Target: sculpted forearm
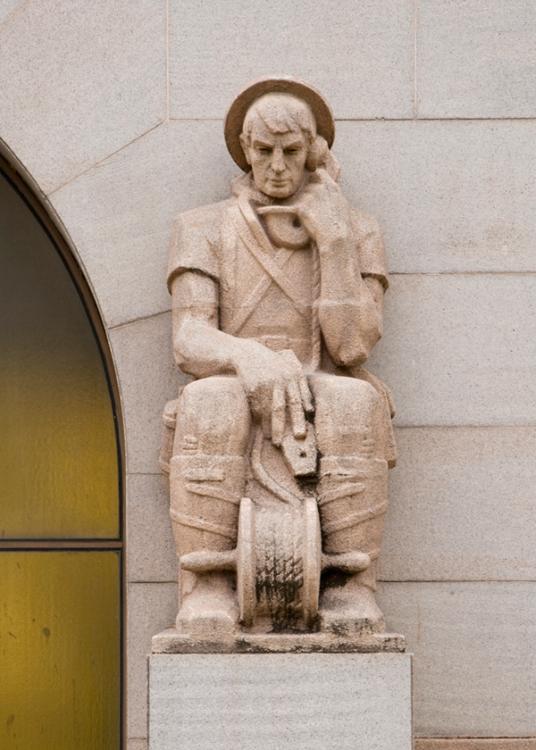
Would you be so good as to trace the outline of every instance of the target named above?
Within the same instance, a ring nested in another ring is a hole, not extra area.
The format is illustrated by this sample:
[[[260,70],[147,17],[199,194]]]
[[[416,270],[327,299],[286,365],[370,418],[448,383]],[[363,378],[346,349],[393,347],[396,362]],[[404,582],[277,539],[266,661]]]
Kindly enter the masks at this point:
[[[213,327],[206,320],[198,319],[193,314],[179,316],[183,319],[178,322],[174,338],[174,354],[177,365],[185,372],[197,378],[226,373],[233,371],[233,367],[230,342],[225,339],[230,338]]]
[[[362,364],[369,356],[374,346],[382,336],[383,287],[377,279],[370,277],[356,279],[355,275],[352,280],[355,284],[352,295],[332,295],[328,298],[322,296],[319,307],[319,318],[325,343],[332,358],[337,365],[346,367]]]
[[[319,253],[320,271],[319,320],[325,344],[334,362],[342,366],[355,366],[364,362],[381,335],[382,319],[381,295],[377,287],[382,285],[375,278],[363,279],[359,265],[355,235],[350,208],[338,185],[324,169],[317,169],[294,207],[305,228],[316,244]]]

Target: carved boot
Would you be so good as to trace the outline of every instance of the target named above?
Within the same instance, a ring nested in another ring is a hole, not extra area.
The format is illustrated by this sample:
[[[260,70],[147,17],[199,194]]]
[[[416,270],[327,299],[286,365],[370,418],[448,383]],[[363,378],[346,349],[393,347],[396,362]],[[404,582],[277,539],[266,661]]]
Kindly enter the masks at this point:
[[[236,545],[239,505],[244,490],[245,472],[245,458],[235,455],[179,454],[172,458],[170,464],[171,505],[170,512],[179,563],[179,610],[176,622],[179,632],[214,635],[232,632],[236,627],[238,616],[233,574],[226,570],[201,573],[194,573],[181,569],[181,557],[194,551],[212,551],[219,552],[233,549]]]
[[[358,455],[343,456],[324,456],[320,463],[319,504],[323,541],[323,550],[328,555],[356,552],[367,553],[371,562],[363,572],[350,573],[335,569],[324,574],[323,589],[320,605],[320,627],[343,635],[365,630],[379,632],[384,630],[383,615],[375,600],[376,580],[376,561],[379,555],[387,506],[387,462],[382,459]]]

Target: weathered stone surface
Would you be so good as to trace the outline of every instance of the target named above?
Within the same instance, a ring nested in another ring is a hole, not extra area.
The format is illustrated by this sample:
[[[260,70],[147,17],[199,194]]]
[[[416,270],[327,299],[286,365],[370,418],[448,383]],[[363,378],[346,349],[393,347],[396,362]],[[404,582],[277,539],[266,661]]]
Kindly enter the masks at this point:
[[[436,739],[417,739],[415,745],[415,750],[536,750],[536,739],[526,738],[509,739],[501,738],[488,738],[482,739],[468,738],[464,739],[454,738],[440,738]]]
[[[536,152],[534,148],[536,125],[534,121],[470,122],[418,122],[338,122],[334,150],[342,164],[342,183],[351,202],[378,218],[384,234],[391,272],[536,271],[536,216],[532,208],[536,201]]]
[[[369,362],[370,368],[393,388],[398,406],[397,423],[401,425],[529,425],[536,420],[536,379],[532,374],[536,365],[536,275],[480,275],[406,275],[392,277],[392,287],[386,296],[385,329],[388,333],[376,348]]]
[[[15,12],[15,10],[23,4],[23,0],[0,0],[0,23],[4,23],[8,20],[9,16]]]
[[[336,117],[411,117],[413,109],[413,3],[409,0],[362,1],[340,0],[335,11],[329,0],[308,0],[290,4],[280,0],[265,4],[252,4],[246,0],[235,0],[231,9],[224,3],[201,6],[194,0],[188,0],[170,5],[170,52],[171,116],[178,118],[222,117],[232,97],[243,82],[267,74],[287,72],[302,78],[329,93]],[[319,55],[330,64],[318,65]],[[302,41],[296,44],[297,34]]]
[[[536,113],[536,91],[534,85],[536,70],[536,49],[534,42],[536,31],[536,5],[530,0],[485,0],[466,0],[460,3],[441,0],[428,0],[419,4],[417,30],[417,58],[418,115],[422,117],[534,117]]]
[[[177,577],[177,564],[169,517],[169,496],[167,482],[162,476],[134,474],[127,476],[127,577],[129,582],[144,581],[162,581],[174,582]]]
[[[410,750],[412,746],[411,731],[411,656],[388,654],[360,655],[340,654],[234,655],[153,655],[150,659],[150,750],[171,750],[181,746],[190,750],[226,750],[231,747],[261,750],[353,750],[361,746],[371,750]]]
[[[385,231],[392,269],[399,271],[534,271],[534,122],[505,122],[339,123],[336,150],[343,163],[344,188],[352,201],[378,216]],[[155,44],[155,22],[163,30],[164,4],[114,3],[113,18],[109,23],[109,4],[97,3],[82,9],[80,4],[11,2],[0,2],[2,48],[11,61],[2,65],[3,97],[0,131],[45,187],[50,190],[136,137],[164,115],[164,43]],[[91,180],[78,190],[78,180],[72,183],[74,194],[72,206],[64,190],[57,192],[59,208],[68,207],[64,219],[88,261],[89,277],[111,326],[164,310],[169,302],[161,283],[167,247],[167,213],[224,197],[232,167],[230,160],[223,164],[220,123],[173,123],[169,132],[182,134],[169,150],[155,144],[152,132],[119,153],[131,155],[136,165],[110,166],[108,161],[91,171]],[[430,34],[428,71],[420,66],[422,104],[433,106],[450,116],[450,102],[478,113],[495,99],[504,114],[508,107],[519,113],[519,105],[533,110],[532,53],[525,45],[531,34],[532,3],[489,1],[484,11],[492,24],[478,24],[478,34],[469,39],[464,17],[468,10],[485,7],[482,2],[446,3],[418,3],[431,32],[441,34],[439,46]],[[133,439],[141,457],[138,468],[156,470],[158,426],[143,421],[154,413],[145,406],[146,393],[159,412],[162,399],[168,396],[160,359],[156,367],[142,366],[127,382],[138,387],[139,408],[131,402],[130,423],[136,427]],[[473,563],[487,578],[504,550],[504,570],[522,575],[533,524],[527,524],[515,543],[517,518],[510,518],[499,536],[490,519],[472,546],[497,547]],[[449,484],[464,502],[466,486],[499,522],[495,500],[481,498],[482,484],[468,476],[469,462],[451,464],[451,476],[461,469],[465,485]],[[427,533],[434,539],[441,564],[465,567],[466,546],[461,546],[459,555],[441,550],[441,527],[432,528],[431,515],[422,514]],[[536,740],[451,740],[457,750],[466,743],[504,750],[533,748]],[[356,96],[347,96],[353,81],[338,75],[341,86],[337,108],[347,100],[355,108],[361,89],[355,88]],[[487,479],[512,502],[522,521],[525,510],[508,493],[497,470]],[[447,499],[443,489],[423,471],[423,479],[455,514],[459,506]],[[465,645],[461,655],[449,647],[449,670],[461,665],[471,646]],[[192,184],[179,184],[172,196],[173,185],[165,181],[171,174],[176,180],[184,164]],[[348,23],[355,6],[345,2],[344,37],[361,33]],[[412,564],[421,565],[415,532],[408,554]],[[489,619],[497,622],[497,611],[503,611],[498,598],[495,612],[487,612],[482,628],[486,634]],[[435,642],[427,663],[442,659],[442,643]],[[463,458],[438,439],[436,445],[457,461]],[[498,717],[511,711],[496,698],[492,704]],[[531,477],[520,461],[521,489],[527,487]],[[515,668],[525,681],[528,663],[515,659]],[[477,697],[470,706],[477,717],[485,703]],[[499,359],[497,367],[515,368],[508,355]],[[481,341],[475,336],[468,344],[478,357]],[[315,78],[322,63],[322,45],[311,75]],[[490,327],[505,316],[490,309]],[[429,682],[430,694],[441,700],[441,688]],[[389,517],[400,522],[396,496]],[[162,201],[150,206],[149,197],[162,190]],[[523,312],[522,305],[512,313],[512,329]],[[517,79],[517,57],[523,58],[524,73]],[[519,377],[511,371],[514,393],[519,393]],[[189,157],[195,156],[198,171],[188,171]],[[361,68],[371,84],[370,60]],[[509,728],[512,733],[521,733],[514,716]],[[493,60],[484,58],[491,46],[498,51]],[[180,145],[193,132],[194,147]],[[473,308],[468,306],[467,327],[472,326]],[[514,451],[518,441],[506,442],[505,450]],[[178,111],[177,87],[173,87],[173,105]],[[457,700],[457,686],[444,698]],[[503,547],[511,533],[514,550]],[[300,59],[294,69],[308,75]],[[431,710],[428,731],[436,733]],[[480,67],[465,64],[468,60],[486,62]],[[406,484],[403,459],[398,474]],[[455,410],[454,419],[464,420],[461,408]],[[385,549],[388,558],[393,548],[389,537]],[[471,543],[469,522],[462,529]],[[458,349],[451,351],[449,362],[457,360]],[[498,36],[496,18],[505,21]],[[439,296],[442,304],[450,305],[447,294]],[[143,441],[149,437],[148,463]],[[178,153],[177,168],[167,168]],[[399,406],[404,409],[404,397],[397,392]],[[454,51],[446,65],[446,47]],[[518,606],[521,613],[527,605],[521,597]],[[510,640],[519,643],[519,627]],[[532,705],[532,693],[520,701]],[[393,91],[402,90],[395,75]],[[229,93],[240,82],[228,82]],[[465,675],[458,682],[467,690]],[[400,357],[400,370],[409,363]],[[394,45],[393,60],[401,55]],[[459,297],[454,295],[452,304],[459,305]],[[224,112],[218,103],[216,117]],[[484,473],[486,458],[478,467]],[[419,479],[418,496],[424,491]],[[155,605],[149,596],[145,606]],[[435,447],[428,455],[438,457]],[[291,25],[283,30],[290,37]],[[406,498],[406,485],[399,490]],[[405,87],[402,99],[409,101]],[[476,452],[483,450],[477,439]],[[414,465],[410,452],[405,457]],[[438,88],[436,76],[444,83]],[[115,223],[114,210],[121,219]]]
[[[536,717],[534,711],[534,696],[536,688],[536,654],[533,645],[536,634],[536,583],[484,583],[384,583],[380,585],[379,600],[385,614],[388,628],[399,629],[407,635],[408,648],[414,652],[414,715],[415,733],[422,736],[501,737],[535,736],[536,732]]]
[[[147,750],[148,746],[146,739],[129,739],[127,742],[127,750]]]
[[[166,12],[164,3],[156,4],[151,0],[119,0],[113,4],[104,0],[88,3],[78,1],[66,4],[57,0],[44,3],[26,3],[3,26],[0,50],[0,80],[3,102],[0,121],[0,133],[45,192],[49,192],[156,125],[165,115],[165,52]]]
[[[228,196],[230,177],[238,171],[225,151],[220,122],[175,123],[161,126],[103,162],[51,196],[52,203],[70,233],[93,285],[107,324],[112,326],[169,309],[169,296],[164,285],[172,221],[177,213],[198,203],[214,201]]]
[[[178,373],[172,361],[170,338],[170,314],[164,314],[141,320],[110,330],[110,339],[120,384],[126,431],[127,473],[159,473],[158,457],[162,430],[161,421],[162,402],[177,396],[179,384],[187,379]]]
[[[532,427],[455,428],[404,428],[396,431],[400,462],[391,474],[389,511],[387,515],[384,548],[380,563],[380,577],[387,580],[480,580],[521,579],[532,580],[536,579],[536,530],[534,522],[534,488],[536,484],[536,429]]]
[[[128,585],[127,592],[128,596],[127,669],[127,736],[135,738],[143,738],[147,736],[147,657],[150,652],[152,636],[173,622],[176,610],[177,593],[176,584],[145,584],[137,583]]]
[[[213,636],[196,633],[186,635],[175,628],[169,628],[155,635],[152,640],[152,654],[224,654],[235,653],[248,654],[287,653],[300,654],[321,652],[326,653],[402,653],[406,650],[404,637],[394,633],[327,633],[322,631],[301,633],[276,632],[262,633],[235,632],[227,636]]]

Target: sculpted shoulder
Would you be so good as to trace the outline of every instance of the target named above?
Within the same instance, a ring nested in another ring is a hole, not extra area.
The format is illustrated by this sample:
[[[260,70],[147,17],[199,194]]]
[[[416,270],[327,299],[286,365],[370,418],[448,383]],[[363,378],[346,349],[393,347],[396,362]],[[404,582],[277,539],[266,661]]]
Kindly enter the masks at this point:
[[[233,205],[234,199],[229,199],[219,202],[191,209],[179,214],[174,223],[171,240],[168,270],[168,287],[171,291],[172,280],[182,272],[191,270],[203,273],[215,279],[219,279],[219,265],[217,253],[223,216],[228,208]]]
[[[375,236],[381,239],[381,232],[379,224],[376,218],[371,215],[352,207],[351,209],[352,225],[354,233],[358,242],[370,236]]]
[[[175,222],[176,229],[180,229],[183,232],[190,232],[195,235],[204,234],[209,240],[215,239],[218,235],[224,213],[235,201],[233,197],[218,202],[189,209],[177,215]]]

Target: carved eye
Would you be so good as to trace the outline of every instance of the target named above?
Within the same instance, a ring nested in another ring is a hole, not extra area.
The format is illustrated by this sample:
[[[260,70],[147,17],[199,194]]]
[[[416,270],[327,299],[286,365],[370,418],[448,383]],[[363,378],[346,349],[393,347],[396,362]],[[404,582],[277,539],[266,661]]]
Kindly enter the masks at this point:
[[[259,147],[258,150],[261,154],[266,155],[270,154],[272,153],[272,149],[268,147]]]

